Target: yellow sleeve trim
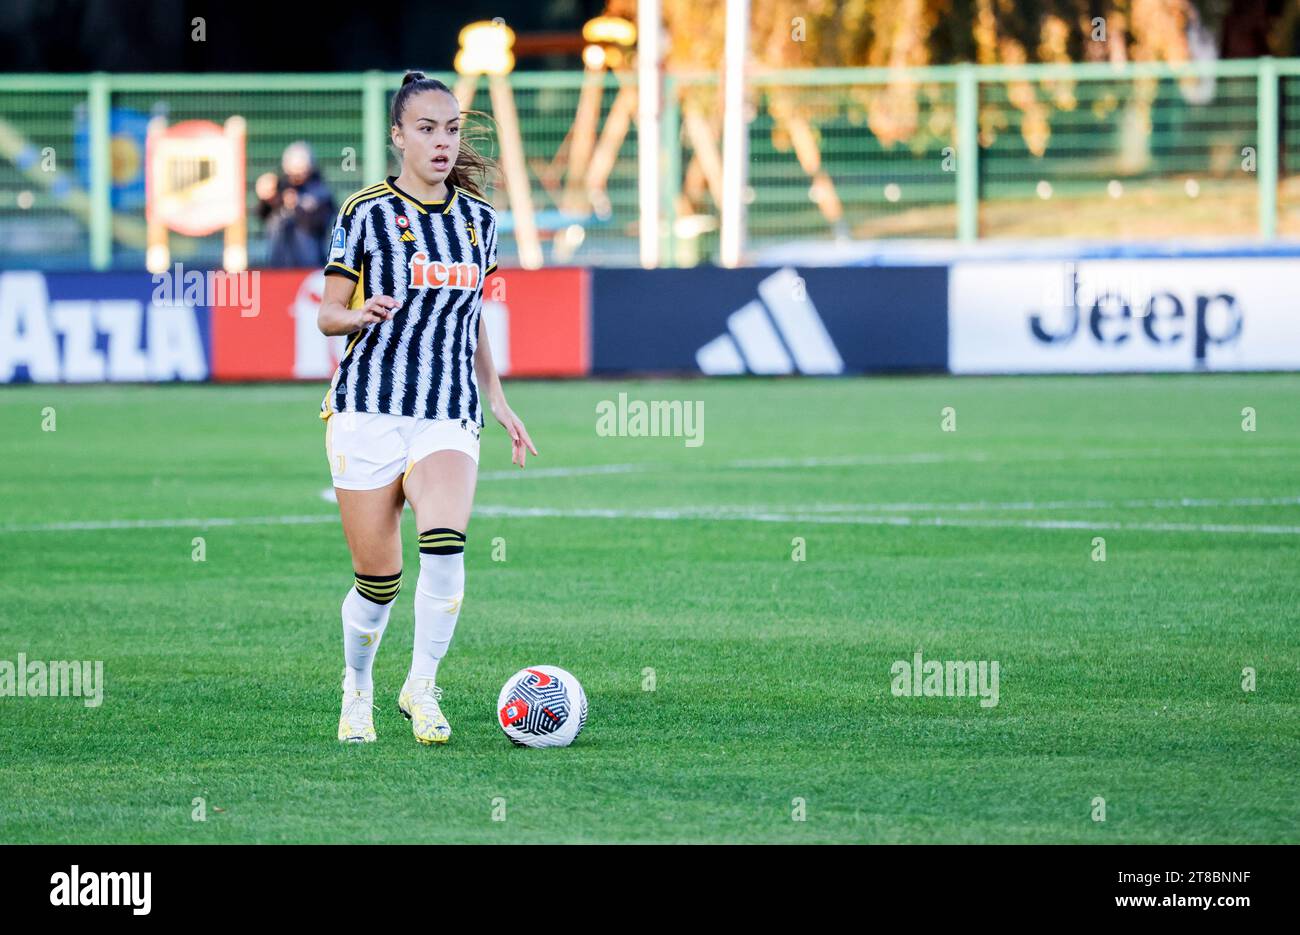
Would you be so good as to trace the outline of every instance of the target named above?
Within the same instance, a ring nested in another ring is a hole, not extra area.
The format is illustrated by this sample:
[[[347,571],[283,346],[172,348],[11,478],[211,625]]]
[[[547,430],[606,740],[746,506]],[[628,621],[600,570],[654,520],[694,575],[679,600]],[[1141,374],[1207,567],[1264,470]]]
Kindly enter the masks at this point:
[[[333,272],[342,274],[347,276],[355,282],[360,280],[361,276],[360,272],[336,261],[332,261],[326,265],[325,270],[326,274]]]
[[[387,182],[377,183],[348,197],[343,206],[342,212],[344,216],[348,215],[363,201],[376,196],[386,194]]]

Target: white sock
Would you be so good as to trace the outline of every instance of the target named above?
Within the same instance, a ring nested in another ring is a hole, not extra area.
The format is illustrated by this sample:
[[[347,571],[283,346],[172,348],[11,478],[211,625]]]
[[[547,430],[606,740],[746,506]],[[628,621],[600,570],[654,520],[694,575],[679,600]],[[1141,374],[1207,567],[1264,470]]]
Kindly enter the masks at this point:
[[[342,605],[342,616],[345,665],[344,678],[344,691],[373,691],[373,662],[389,618],[392,606],[392,599],[384,603],[378,603],[361,595],[355,586],[347,594]]]
[[[456,625],[464,592],[464,557],[462,548],[449,554],[433,554],[422,551],[420,557],[421,570],[417,583],[414,605],[415,615],[415,633],[411,669],[407,679],[421,678],[436,679],[438,664],[448,650]]]

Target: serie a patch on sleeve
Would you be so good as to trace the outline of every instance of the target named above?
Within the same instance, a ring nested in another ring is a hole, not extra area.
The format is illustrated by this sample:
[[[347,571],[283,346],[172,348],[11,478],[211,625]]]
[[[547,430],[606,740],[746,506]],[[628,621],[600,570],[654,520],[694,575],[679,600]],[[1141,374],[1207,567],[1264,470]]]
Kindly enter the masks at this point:
[[[335,228],[332,240],[330,260],[342,258],[345,248],[345,230],[340,226]]]

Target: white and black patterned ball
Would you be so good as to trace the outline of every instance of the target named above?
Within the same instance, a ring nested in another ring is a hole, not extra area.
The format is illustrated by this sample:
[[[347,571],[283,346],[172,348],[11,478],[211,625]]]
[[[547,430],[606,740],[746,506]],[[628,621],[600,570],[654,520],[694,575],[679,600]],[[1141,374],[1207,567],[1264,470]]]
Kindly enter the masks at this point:
[[[587,714],[587,700],[582,686],[572,674],[555,666],[540,665],[520,670],[507,680],[498,697],[497,720],[508,738],[517,745],[533,747],[563,747],[572,743],[584,726]]]

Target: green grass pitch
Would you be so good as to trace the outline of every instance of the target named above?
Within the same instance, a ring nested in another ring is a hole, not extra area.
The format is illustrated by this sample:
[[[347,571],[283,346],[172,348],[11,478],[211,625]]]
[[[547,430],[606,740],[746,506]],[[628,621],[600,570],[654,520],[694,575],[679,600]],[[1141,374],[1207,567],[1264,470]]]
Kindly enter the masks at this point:
[[[467,601],[440,677],[454,738],[445,749],[417,746],[395,702],[409,659],[417,556],[410,510],[403,525],[407,577],[376,664],[377,744],[344,747],[335,740],[341,665],[339,606],[352,572],[328,487],[318,386],[12,387],[0,390],[0,660],[103,660],[104,703],[92,709],[76,698],[0,697],[0,842],[1300,842],[1300,375],[1257,375],[510,383],[507,391],[543,454],[518,473],[499,427],[490,420],[467,551]],[[497,691],[512,671],[539,662],[565,666],[583,681],[591,703],[587,728],[570,749],[514,749],[493,722]],[[595,407],[622,392],[632,399],[702,401],[704,441],[598,436]],[[925,659],[998,661],[998,705],[967,697],[895,697],[890,668],[921,650]],[[1105,799],[1105,822],[1093,820],[1095,797]],[[114,529],[109,520],[158,520]]]

